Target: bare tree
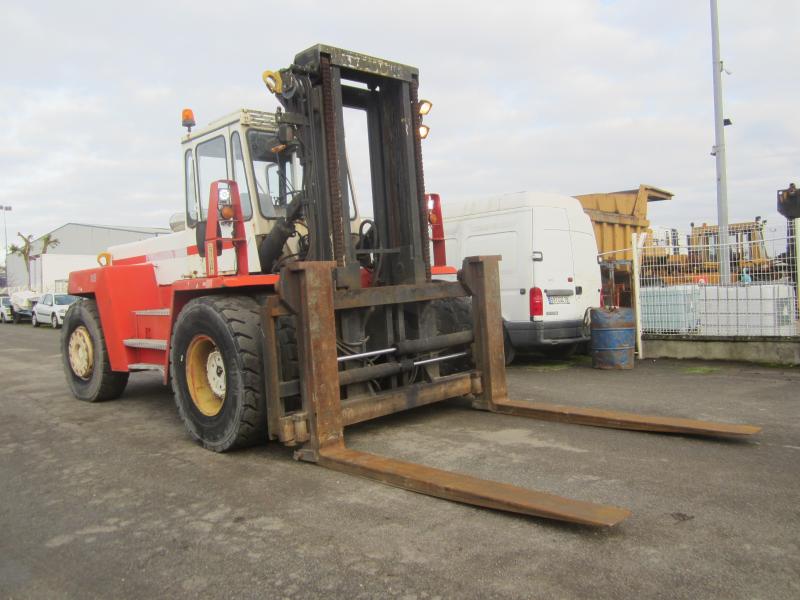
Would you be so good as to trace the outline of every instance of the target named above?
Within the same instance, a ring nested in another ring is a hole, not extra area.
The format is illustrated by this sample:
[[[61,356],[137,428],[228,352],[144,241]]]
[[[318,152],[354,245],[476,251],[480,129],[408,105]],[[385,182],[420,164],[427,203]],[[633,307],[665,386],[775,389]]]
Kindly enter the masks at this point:
[[[32,235],[25,236],[18,231],[18,235],[22,240],[22,245],[12,244],[9,247],[9,254],[21,256],[25,264],[27,287],[30,288],[30,266],[33,237]]]
[[[40,253],[41,255],[45,254],[50,247],[54,247],[60,244],[59,240],[53,237],[51,233],[47,233],[41,237],[42,248]]]
[[[30,271],[30,265],[31,259],[46,253],[49,248],[57,246],[60,242],[49,233],[45,234],[41,239],[42,247],[40,254],[36,256],[32,255],[34,239],[32,235],[26,236],[18,232],[18,236],[22,241],[21,245],[13,244],[9,245],[9,254],[21,256],[25,264],[27,287],[31,288]]]

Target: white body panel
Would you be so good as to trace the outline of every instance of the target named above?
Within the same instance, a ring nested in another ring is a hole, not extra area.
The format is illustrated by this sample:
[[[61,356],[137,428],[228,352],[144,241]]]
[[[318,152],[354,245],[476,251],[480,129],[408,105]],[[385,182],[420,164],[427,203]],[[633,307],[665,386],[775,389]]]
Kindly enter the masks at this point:
[[[109,248],[113,260],[129,259],[142,256],[146,258],[140,262],[147,262],[155,265],[156,278],[158,285],[167,285],[181,279],[205,276],[205,263],[203,258],[190,249],[196,247],[196,236],[195,229],[186,229],[171,234],[116,246]],[[253,221],[245,222],[247,241],[249,271],[255,273],[260,273],[260,265],[256,248]],[[231,272],[235,270],[235,250],[226,248],[217,261],[221,273]]]
[[[590,220],[576,199],[555,194],[523,192],[461,203],[442,203],[448,264],[459,265],[466,256],[501,254],[500,275],[502,314],[507,324],[529,324],[534,321],[551,330],[558,327],[560,323],[583,321],[587,308],[599,306],[601,279],[594,234]],[[535,287],[543,289],[544,315],[532,319],[530,313],[530,290]],[[534,253],[541,254],[542,260],[533,261]]]

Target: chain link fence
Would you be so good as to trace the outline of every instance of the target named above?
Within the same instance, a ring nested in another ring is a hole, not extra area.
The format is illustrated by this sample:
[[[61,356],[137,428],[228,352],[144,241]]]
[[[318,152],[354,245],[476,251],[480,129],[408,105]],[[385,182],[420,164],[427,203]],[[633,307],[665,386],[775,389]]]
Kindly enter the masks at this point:
[[[633,247],[637,249],[632,262],[633,296],[641,333],[663,336],[772,337],[794,337],[800,335],[800,322],[798,309],[798,246],[794,227],[789,226],[786,236],[765,239],[763,222],[757,221],[729,225],[727,243],[721,243],[718,228],[714,226],[693,227],[689,234],[681,235],[674,229],[660,236],[649,234],[634,236]]]

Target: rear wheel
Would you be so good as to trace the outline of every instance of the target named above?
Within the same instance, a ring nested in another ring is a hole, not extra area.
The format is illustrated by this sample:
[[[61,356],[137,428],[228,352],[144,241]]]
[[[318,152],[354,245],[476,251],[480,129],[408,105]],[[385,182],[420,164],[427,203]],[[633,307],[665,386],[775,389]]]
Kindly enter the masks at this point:
[[[114,399],[122,395],[128,380],[128,372],[118,372],[112,371],[98,311],[94,300],[82,299],[73,304],[65,315],[60,341],[63,366],[68,384],[74,396],[81,400],[92,402]]]
[[[473,324],[471,299],[458,297],[433,301],[431,304],[434,308],[437,328],[440,334],[446,334],[473,329]],[[440,368],[440,374],[446,375],[469,370],[473,368],[473,358],[469,354],[467,356],[442,362]],[[466,346],[461,348],[448,348],[446,353],[453,353],[470,349]]]
[[[254,299],[246,296],[208,296],[191,300],[181,312],[174,326],[170,359],[172,386],[179,414],[191,436],[206,448],[219,452],[252,445],[266,440],[266,405],[263,391],[261,339],[259,305]]]

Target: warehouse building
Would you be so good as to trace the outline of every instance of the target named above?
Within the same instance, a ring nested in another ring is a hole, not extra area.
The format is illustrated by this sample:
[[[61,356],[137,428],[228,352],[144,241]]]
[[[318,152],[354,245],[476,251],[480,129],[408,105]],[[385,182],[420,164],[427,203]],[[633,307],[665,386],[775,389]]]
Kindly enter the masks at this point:
[[[46,234],[33,241],[29,272],[26,272],[25,260],[20,256],[10,254],[6,255],[6,269],[7,287],[11,289],[29,287],[36,291],[66,291],[68,276],[71,271],[97,267],[97,254],[105,251],[111,246],[140,240],[169,233],[169,229],[160,228],[130,227],[68,223],[48,233],[50,238],[59,242],[47,248],[46,252],[42,254],[43,239]]]

